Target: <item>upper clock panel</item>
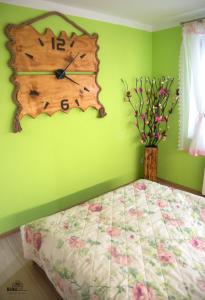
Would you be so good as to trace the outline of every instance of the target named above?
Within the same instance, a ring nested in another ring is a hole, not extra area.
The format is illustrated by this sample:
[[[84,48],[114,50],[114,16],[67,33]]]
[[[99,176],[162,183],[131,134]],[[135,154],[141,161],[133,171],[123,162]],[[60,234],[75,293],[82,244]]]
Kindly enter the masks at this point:
[[[31,25],[19,26],[11,26],[8,27],[7,32],[10,38],[9,48],[13,54],[10,64],[13,69],[18,72],[35,71],[53,71],[59,69],[65,69],[68,64],[72,62],[67,71],[76,72],[97,72],[99,62],[96,55],[98,49],[97,42],[98,35],[94,34],[92,35],[84,34],[77,36],[74,32],[69,38],[63,30],[57,38],[50,29],[46,29],[45,33],[43,34],[38,33]],[[75,60],[71,61],[75,58]]]

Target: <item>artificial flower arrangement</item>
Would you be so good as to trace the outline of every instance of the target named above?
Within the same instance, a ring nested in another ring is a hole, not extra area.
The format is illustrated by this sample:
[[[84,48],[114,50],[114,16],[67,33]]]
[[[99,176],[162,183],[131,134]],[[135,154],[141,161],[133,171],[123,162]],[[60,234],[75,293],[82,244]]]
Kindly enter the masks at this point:
[[[138,129],[140,136],[141,143],[148,147],[156,147],[162,141],[166,140],[168,128],[168,122],[169,118],[178,102],[179,96],[179,90],[176,91],[176,95],[172,96],[171,93],[171,87],[175,78],[166,77],[162,77],[158,79],[154,78],[146,77],[141,77],[136,79],[136,86],[133,90],[129,90],[128,86],[126,81],[122,80],[125,90],[125,101],[129,102],[134,111],[134,113],[136,120],[136,126]]]

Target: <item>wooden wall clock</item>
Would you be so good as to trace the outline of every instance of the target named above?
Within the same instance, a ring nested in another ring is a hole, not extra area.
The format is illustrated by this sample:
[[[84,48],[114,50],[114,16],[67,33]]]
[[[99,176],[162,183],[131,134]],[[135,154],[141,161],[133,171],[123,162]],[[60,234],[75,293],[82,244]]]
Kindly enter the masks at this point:
[[[6,28],[6,32],[9,39],[8,45],[11,55],[10,65],[14,72],[12,79],[13,84],[15,85],[14,98],[17,108],[14,120],[13,127],[14,132],[18,132],[22,130],[20,122],[24,115],[28,115],[34,118],[43,112],[50,116],[58,111],[68,112],[71,108],[80,108],[83,112],[89,107],[97,108],[99,117],[104,117],[106,114],[103,106],[98,99],[98,95],[100,91],[100,87],[97,82],[97,76],[99,69],[99,60],[97,56],[98,47],[97,43],[98,35],[89,33],[62,14],[57,12],[48,12],[38,17],[17,25],[9,24]],[[65,31],[61,31],[57,38],[52,30],[47,28],[44,34],[41,34],[34,29],[31,24],[48,17],[52,15],[56,15],[61,17],[76,29],[82,33],[80,36],[73,32],[69,37]],[[37,72],[50,72],[47,74],[42,74]]]

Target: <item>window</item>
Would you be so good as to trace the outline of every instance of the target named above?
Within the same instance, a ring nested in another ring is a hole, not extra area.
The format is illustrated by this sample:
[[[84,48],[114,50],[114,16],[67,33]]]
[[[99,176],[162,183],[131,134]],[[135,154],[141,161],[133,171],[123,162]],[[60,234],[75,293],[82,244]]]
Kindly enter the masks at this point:
[[[183,25],[183,37],[180,61],[180,145],[180,149],[188,150],[190,154],[197,156],[198,155],[205,155],[205,21],[201,22],[194,22]]]

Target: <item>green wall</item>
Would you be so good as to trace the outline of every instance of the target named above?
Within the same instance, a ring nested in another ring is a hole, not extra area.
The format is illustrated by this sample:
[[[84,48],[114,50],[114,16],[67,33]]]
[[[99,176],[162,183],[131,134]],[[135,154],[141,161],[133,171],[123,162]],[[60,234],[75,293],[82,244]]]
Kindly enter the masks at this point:
[[[160,144],[159,149],[158,177],[162,178],[167,180],[196,190],[201,191],[205,164],[205,157],[194,157],[183,151],[178,151],[177,147],[178,145],[179,112],[177,109],[170,120],[170,129],[168,132],[168,137],[166,142]],[[181,27],[177,27],[166,30],[159,31],[153,33],[153,75],[157,76],[166,75],[172,76],[176,78],[175,83],[176,88],[178,84],[179,56],[181,40]]]
[[[21,123],[23,128],[23,132],[16,134],[12,133],[11,129],[15,106],[11,99],[13,87],[9,80],[12,71],[7,65],[10,55],[6,47],[7,38],[4,33],[5,26],[9,23],[19,23],[43,13],[43,11],[3,4],[0,4],[0,82],[1,89],[0,102],[0,234],[32,220],[52,213],[103,193],[142,176],[143,172],[142,164],[143,148],[138,141],[136,129],[133,125],[134,120],[131,116],[132,111],[129,105],[123,102],[123,88],[119,78],[127,79],[130,86],[134,86],[136,76],[152,74],[156,76],[167,75],[178,78],[178,63],[181,34],[180,28],[174,28],[153,33],[146,32],[117,25],[74,17],[70,17],[90,33],[97,32],[99,36],[99,46],[100,70],[98,81],[102,88],[99,98],[105,107],[108,114],[104,119],[98,119],[96,110],[90,109],[84,113],[78,110],[72,110],[69,114],[59,113],[54,114],[51,118],[42,114],[35,119],[24,117]],[[172,117],[167,141],[159,145],[158,177],[201,191],[203,172],[205,161],[202,157],[193,157],[186,153],[177,150],[178,136],[178,111],[176,110]],[[71,32],[72,28],[58,17],[51,17],[35,25],[36,29],[43,33],[45,27],[50,27],[57,35],[62,29]]]
[[[72,110],[68,115],[60,112],[55,114],[51,117],[42,114],[35,119],[24,117],[21,123],[24,131],[16,134],[12,133],[11,128],[15,107],[11,98],[13,87],[9,80],[12,71],[7,65],[10,55],[5,46],[7,39],[4,33],[5,26],[9,23],[18,23],[39,15],[42,11],[10,5],[0,4],[0,84],[1,88],[0,101],[0,233],[7,231],[31,220],[54,212],[112,189],[142,176],[142,166],[140,162],[143,155],[143,148],[136,140],[136,130],[130,117],[131,110],[128,104],[123,102],[123,89],[119,78],[124,78],[134,85],[135,77],[140,74],[144,75],[151,74],[152,64],[152,34],[147,32],[101,22],[74,17],[70,17],[90,33],[97,32],[99,36],[99,43],[100,73],[97,80],[102,88],[99,99],[106,108],[107,116],[102,119],[97,118],[97,110],[90,109],[84,113],[79,110]],[[35,27],[43,33],[45,27],[51,27],[57,35],[61,30],[72,31],[70,26],[58,17],[52,17],[38,23]]]

